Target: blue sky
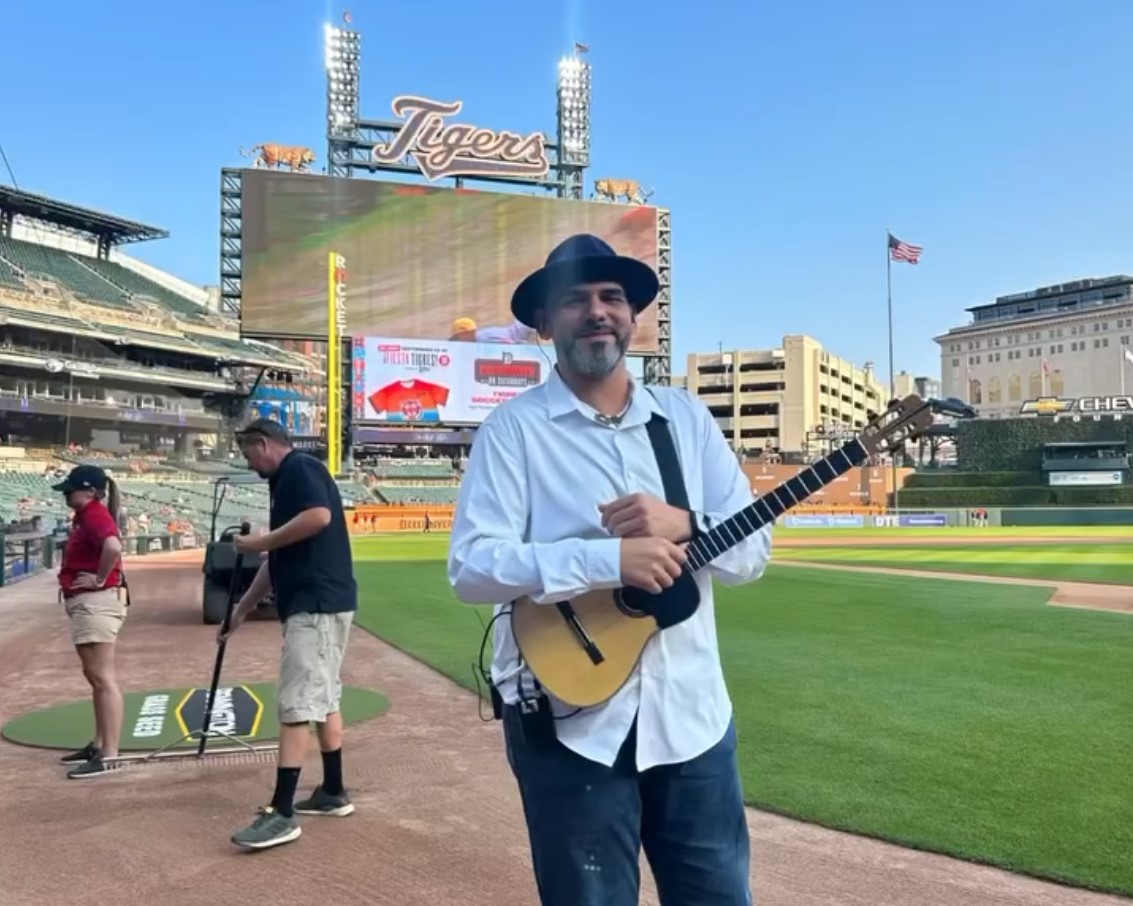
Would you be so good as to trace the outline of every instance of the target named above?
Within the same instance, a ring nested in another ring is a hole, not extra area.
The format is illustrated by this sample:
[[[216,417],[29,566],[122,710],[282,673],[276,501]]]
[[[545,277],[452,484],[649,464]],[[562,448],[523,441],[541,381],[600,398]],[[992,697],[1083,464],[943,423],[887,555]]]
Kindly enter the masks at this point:
[[[673,210],[674,373],[682,373],[688,352],[775,345],[785,333],[810,333],[838,354],[886,370],[885,230],[926,248],[918,267],[893,263],[896,369],[937,376],[940,358],[931,336],[968,320],[964,308],[1003,294],[1089,276],[1132,272],[1133,124],[1127,105],[1133,83],[1133,4],[1118,0],[971,0],[902,4],[866,0],[645,2],[641,0],[488,0],[415,3],[201,0],[192,4],[7,0],[0,15],[7,81],[0,105],[0,139],[21,187],[164,226],[172,236],[126,250],[197,284],[218,283],[219,169],[249,163],[237,152],[263,141],[308,144],[325,157],[322,24],[348,9],[363,36],[362,115],[386,118],[393,95],[411,93],[466,102],[462,118],[493,128],[553,132],[555,63],[577,40],[589,44],[594,76],[593,177],[631,177],[656,190],[650,201]]]

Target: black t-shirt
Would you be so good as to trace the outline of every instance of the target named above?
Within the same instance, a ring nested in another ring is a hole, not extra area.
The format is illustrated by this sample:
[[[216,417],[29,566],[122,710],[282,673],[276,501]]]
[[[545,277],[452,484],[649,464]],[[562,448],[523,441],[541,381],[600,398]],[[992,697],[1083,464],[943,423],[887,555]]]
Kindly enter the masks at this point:
[[[350,539],[338,488],[325,465],[309,454],[294,450],[285,457],[276,473],[269,478],[271,497],[270,528],[274,531],[308,508],[325,507],[331,511],[331,523],[311,538],[269,552],[270,573],[277,612],[282,622],[295,612],[341,612],[357,610],[357,586],[353,575]]]

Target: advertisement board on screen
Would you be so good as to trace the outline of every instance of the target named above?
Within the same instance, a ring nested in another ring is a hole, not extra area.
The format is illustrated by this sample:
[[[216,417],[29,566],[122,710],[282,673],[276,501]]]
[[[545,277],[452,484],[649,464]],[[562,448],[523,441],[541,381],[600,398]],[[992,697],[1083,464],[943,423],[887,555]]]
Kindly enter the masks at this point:
[[[326,257],[334,251],[350,262],[350,296],[345,315],[345,334],[424,340],[537,342],[534,332],[513,320],[509,300],[521,280],[543,265],[553,247],[577,232],[597,234],[619,252],[658,267],[658,220],[656,208],[367,180],[246,169],[242,177],[243,267],[241,287],[241,329],[244,336],[324,338],[328,335]],[[656,304],[641,314],[630,353],[654,353],[660,344]]]
[[[419,340],[382,337],[367,337],[354,340],[352,403],[354,422],[425,426],[432,424],[479,424],[499,404],[547,380],[555,360],[554,349],[548,345]]]

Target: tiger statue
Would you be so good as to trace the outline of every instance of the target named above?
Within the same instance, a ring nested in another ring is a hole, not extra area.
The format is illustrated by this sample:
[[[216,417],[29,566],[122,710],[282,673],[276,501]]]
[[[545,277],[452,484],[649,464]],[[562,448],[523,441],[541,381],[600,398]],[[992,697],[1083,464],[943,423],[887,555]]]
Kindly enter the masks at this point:
[[[627,203],[642,205],[653,194],[653,190],[643,193],[639,182],[635,180],[604,178],[595,180],[592,198],[597,197],[603,198],[616,202],[619,198],[624,197]]]
[[[293,172],[308,172],[311,164],[316,160],[315,153],[308,147],[283,145],[274,143],[267,143],[255,146],[249,151],[239,149],[242,156],[249,157],[256,155],[253,165],[254,168],[279,168],[285,165]]]

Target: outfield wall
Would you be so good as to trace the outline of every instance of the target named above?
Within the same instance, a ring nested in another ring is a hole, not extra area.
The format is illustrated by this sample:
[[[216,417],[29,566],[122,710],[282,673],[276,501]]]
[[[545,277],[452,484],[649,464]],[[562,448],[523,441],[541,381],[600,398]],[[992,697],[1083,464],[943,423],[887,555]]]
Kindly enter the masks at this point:
[[[1133,526],[1133,507],[1033,507],[953,509],[945,508],[931,510],[901,508],[884,514],[802,512],[797,510],[777,520],[778,525],[795,529],[839,529],[901,528],[980,527],[1043,527]]]
[[[347,515],[348,528],[352,534],[362,534],[400,532],[424,532],[426,516],[428,516],[430,530],[443,531],[451,531],[455,506],[440,504],[432,505],[363,505],[353,508]]]

